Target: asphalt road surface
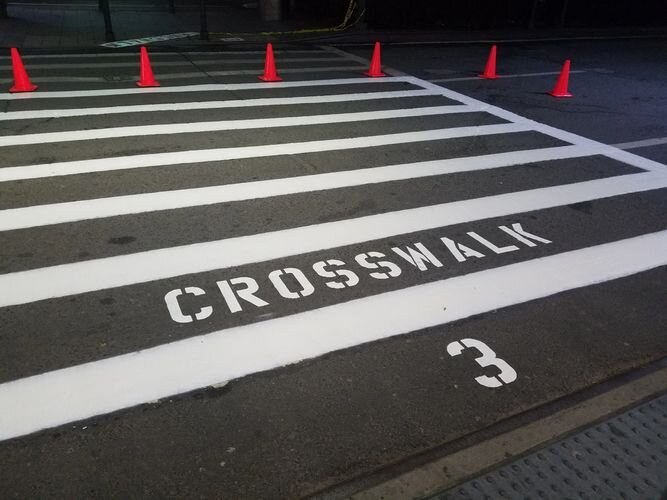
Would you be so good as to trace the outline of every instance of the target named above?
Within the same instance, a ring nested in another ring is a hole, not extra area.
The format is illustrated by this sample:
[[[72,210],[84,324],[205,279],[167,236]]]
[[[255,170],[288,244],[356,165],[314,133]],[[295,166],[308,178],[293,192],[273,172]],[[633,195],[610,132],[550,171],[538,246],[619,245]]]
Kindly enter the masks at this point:
[[[499,49],[500,80],[479,80],[488,46],[385,48],[386,78],[365,78],[367,49],[344,52],[327,47],[276,48],[281,83],[261,83],[262,52],[154,53],[153,62],[160,89],[135,88],[136,53],[53,55],[24,58],[38,93],[0,96],[0,488],[3,498],[288,498],[308,496],[384,468],[667,356],[667,168],[666,73],[660,41],[511,45]],[[559,100],[547,95],[566,56],[573,59],[572,98]],[[4,87],[9,81],[9,59],[0,60]]]

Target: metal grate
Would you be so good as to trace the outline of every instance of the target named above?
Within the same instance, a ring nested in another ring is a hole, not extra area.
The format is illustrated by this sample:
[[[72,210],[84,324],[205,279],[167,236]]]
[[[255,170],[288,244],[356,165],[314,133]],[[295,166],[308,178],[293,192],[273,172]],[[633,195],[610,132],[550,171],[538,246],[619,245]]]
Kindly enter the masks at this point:
[[[612,499],[664,499],[667,492],[667,395],[665,395],[493,471],[434,496],[431,500],[499,499]]]

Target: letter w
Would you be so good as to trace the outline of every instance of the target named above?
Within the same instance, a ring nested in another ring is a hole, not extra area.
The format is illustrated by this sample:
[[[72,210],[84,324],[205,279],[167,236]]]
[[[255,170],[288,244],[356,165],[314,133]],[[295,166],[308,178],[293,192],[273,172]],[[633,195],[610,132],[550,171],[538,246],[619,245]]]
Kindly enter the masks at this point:
[[[403,250],[398,247],[392,247],[392,250],[398,255],[416,267],[421,271],[427,270],[427,266],[426,263],[429,262],[436,267],[442,267],[443,265],[423,244],[418,242],[414,246],[416,250],[408,246],[405,247],[407,251]]]

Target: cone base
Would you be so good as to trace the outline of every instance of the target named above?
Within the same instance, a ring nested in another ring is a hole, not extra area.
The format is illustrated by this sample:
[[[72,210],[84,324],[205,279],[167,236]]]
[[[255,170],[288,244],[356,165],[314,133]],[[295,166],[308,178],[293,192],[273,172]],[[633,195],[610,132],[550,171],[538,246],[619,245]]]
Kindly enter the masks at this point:
[[[493,79],[498,79],[501,77],[498,75],[493,75],[479,74],[478,77],[484,79],[488,79],[495,80]]]
[[[12,86],[9,90],[10,94],[11,93],[32,92],[39,88],[38,87],[38,86],[33,84],[30,84],[25,87]]]
[[[136,82],[136,86],[141,87],[160,87],[160,83],[156,81],[148,82],[143,82],[139,81],[141,82]]]
[[[364,75],[375,78],[376,77],[384,77],[388,76],[384,73],[382,72],[374,72],[366,71],[368,72],[364,72]]]
[[[270,76],[262,75],[264,76],[260,76],[257,78],[265,82],[279,82],[284,80],[281,77],[277,76]]]
[[[573,94],[572,94],[568,92],[549,92],[548,94],[554,97],[563,98],[573,97]]]

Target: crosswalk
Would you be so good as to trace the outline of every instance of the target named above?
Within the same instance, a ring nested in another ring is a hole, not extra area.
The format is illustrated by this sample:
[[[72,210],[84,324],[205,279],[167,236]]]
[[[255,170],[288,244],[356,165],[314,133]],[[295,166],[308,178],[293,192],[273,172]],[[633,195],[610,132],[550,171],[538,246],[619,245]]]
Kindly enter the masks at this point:
[[[393,76],[376,80],[349,73],[350,64],[324,52],[293,54],[290,81],[268,85],[247,79],[252,70],[207,71],[208,76],[241,76],[247,81],[166,86],[153,89],[121,88],[55,89],[27,95],[0,95],[0,232],[0,351],[5,357],[0,373],[0,439],[9,439],[168,397],[343,349],[667,265],[667,220],[628,226],[611,239],[595,222],[565,214],[562,208],[604,199],[642,213],[627,200],[667,187],[667,166],[520,116],[412,76]],[[203,53],[198,65],[219,65],[220,56]],[[77,67],[77,63],[55,64],[34,64],[37,69]],[[544,222],[558,217],[575,226],[563,228]],[[129,62],[117,61],[108,68],[130,67]],[[332,61],[328,69],[311,64]]]
[[[31,78],[36,84],[49,84],[50,88],[67,88],[76,83],[78,87],[107,88],[110,81],[128,81],[137,77],[138,61],[136,54],[132,52],[105,52],[100,53],[80,54],[67,54],[27,55],[25,59],[29,63]],[[160,79],[172,85],[186,84],[195,80],[208,81],[212,78],[225,77],[226,81],[246,81],[248,76],[255,76],[258,68],[262,68],[264,53],[260,51],[225,51],[221,53],[195,51],[181,52],[161,52],[157,51],[151,53],[152,64],[160,74]],[[360,68],[358,61],[350,56],[343,57],[332,50],[305,50],[275,51],[280,63],[280,73],[299,75],[304,79],[310,79],[310,74],[326,75],[347,72],[348,75]],[[11,74],[9,57],[0,57],[0,69],[6,76]],[[0,76],[0,84],[11,83],[11,78]]]

